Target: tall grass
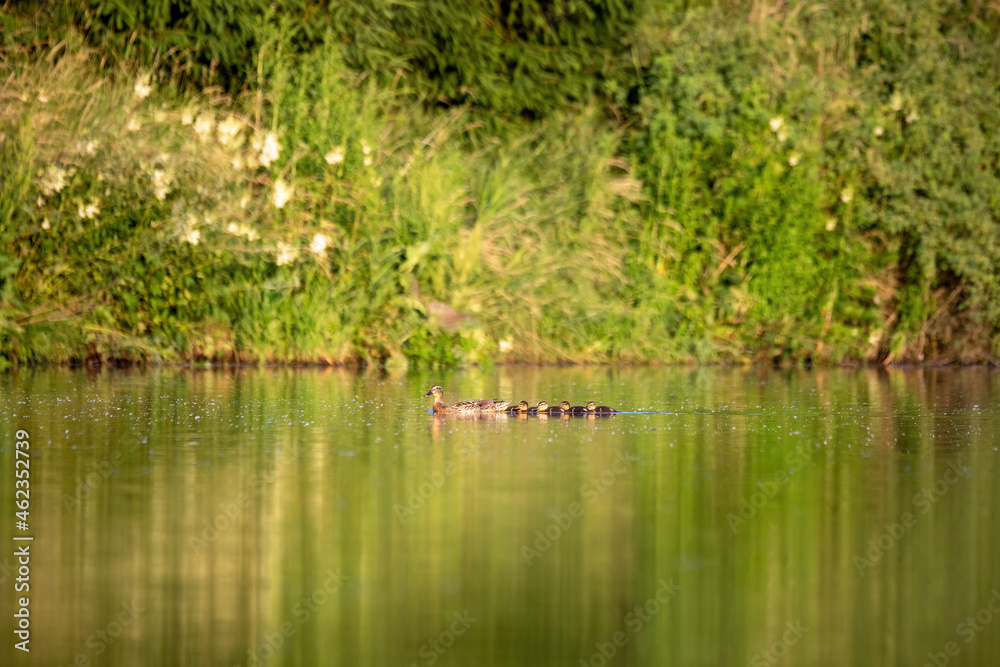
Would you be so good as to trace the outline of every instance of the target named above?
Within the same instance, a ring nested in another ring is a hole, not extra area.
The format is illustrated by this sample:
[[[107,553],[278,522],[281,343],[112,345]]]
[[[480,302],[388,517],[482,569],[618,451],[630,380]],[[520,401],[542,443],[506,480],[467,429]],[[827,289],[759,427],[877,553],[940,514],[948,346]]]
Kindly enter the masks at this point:
[[[253,90],[235,100],[212,92],[191,96],[147,73],[97,67],[95,54],[72,38],[39,58],[21,57],[10,70],[2,119],[4,163],[16,168],[4,184],[2,196],[4,261],[13,268],[4,275],[2,355],[15,362],[86,359],[203,359],[358,362],[487,363],[499,353],[509,360],[607,360],[615,351],[599,330],[607,302],[620,288],[626,246],[615,222],[617,193],[628,178],[612,178],[616,140],[593,111],[552,119],[510,144],[487,141],[469,152],[464,134],[474,125],[459,111],[442,119],[399,105],[397,98],[344,68],[333,43],[298,61],[282,59],[280,32],[261,46],[261,77]]]

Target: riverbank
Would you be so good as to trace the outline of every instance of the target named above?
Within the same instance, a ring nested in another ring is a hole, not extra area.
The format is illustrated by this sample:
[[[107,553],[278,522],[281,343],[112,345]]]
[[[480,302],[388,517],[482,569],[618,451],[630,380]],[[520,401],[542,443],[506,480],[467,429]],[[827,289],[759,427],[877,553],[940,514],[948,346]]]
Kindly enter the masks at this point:
[[[976,8],[961,16],[912,2],[901,13],[874,7],[860,29],[849,12],[776,10],[720,24],[707,12],[650,13],[627,33],[636,57],[632,82],[619,71],[621,91],[597,90],[526,116],[488,110],[485,101],[428,105],[420,93],[421,78],[352,69],[336,34],[313,39],[307,50],[281,22],[261,25],[251,77],[237,90],[195,85],[135,51],[110,60],[79,25],[42,35],[23,17],[5,16],[0,152],[0,365],[122,360],[143,363],[228,362],[450,366],[501,363],[997,363],[1000,334],[1000,112],[995,18]]]

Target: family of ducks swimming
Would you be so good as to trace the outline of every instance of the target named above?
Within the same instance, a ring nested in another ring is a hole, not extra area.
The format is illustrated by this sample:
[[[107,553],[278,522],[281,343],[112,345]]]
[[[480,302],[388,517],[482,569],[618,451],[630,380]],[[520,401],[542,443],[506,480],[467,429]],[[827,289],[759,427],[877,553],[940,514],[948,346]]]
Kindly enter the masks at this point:
[[[598,406],[593,402],[589,402],[584,406],[573,406],[567,401],[563,401],[557,406],[549,406],[546,402],[542,401],[532,408],[526,401],[521,401],[516,405],[511,405],[510,401],[494,399],[467,400],[448,406],[443,401],[443,389],[436,384],[423,397],[434,397],[433,412],[438,413],[503,413],[517,415],[521,414],[564,415],[577,415],[581,416],[596,415],[609,415],[618,412],[612,408],[605,406]]]

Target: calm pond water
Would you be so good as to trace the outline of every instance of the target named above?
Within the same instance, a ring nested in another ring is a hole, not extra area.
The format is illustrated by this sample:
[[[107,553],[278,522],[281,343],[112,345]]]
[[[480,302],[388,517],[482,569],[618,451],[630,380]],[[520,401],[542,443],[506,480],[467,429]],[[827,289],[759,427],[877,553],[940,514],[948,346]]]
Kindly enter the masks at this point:
[[[334,370],[280,370],[80,372],[50,370],[0,375],[0,592],[0,658],[12,665],[593,665],[1000,665],[1000,375],[985,369],[779,371],[727,369],[504,369],[427,375],[355,374]],[[422,396],[432,384],[444,385],[447,400],[484,397],[601,403],[641,413],[604,418],[435,418]],[[17,650],[16,551],[30,534],[30,655]],[[15,435],[26,430],[30,444],[30,518],[27,532],[15,525]]]

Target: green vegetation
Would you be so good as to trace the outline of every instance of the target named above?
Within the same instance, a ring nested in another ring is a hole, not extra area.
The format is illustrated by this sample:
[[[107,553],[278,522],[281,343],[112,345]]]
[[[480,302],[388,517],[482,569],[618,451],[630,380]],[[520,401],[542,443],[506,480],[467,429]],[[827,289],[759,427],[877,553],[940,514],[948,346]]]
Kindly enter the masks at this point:
[[[185,359],[451,364],[526,361],[997,362],[1000,333],[1000,13],[986,5],[883,1],[696,6],[605,0],[518,3],[390,2],[270,4],[249,0],[221,17],[216,3],[196,2],[182,15],[161,0],[140,4],[80,0],[0,13],[0,363]]]

